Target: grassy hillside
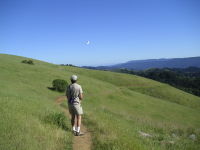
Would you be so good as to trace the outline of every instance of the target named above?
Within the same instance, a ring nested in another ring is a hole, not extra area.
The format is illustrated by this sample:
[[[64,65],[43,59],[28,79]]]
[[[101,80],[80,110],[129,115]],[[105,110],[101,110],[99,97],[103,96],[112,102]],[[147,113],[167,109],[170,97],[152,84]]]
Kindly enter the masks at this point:
[[[67,129],[60,128],[50,122],[45,121],[47,116],[61,113],[61,109],[54,102],[55,97],[62,94],[50,90],[46,87],[51,86],[52,80],[57,78],[64,79],[69,79],[70,75],[77,74],[80,79],[79,83],[82,85],[84,92],[84,98],[83,107],[85,112],[83,121],[92,132],[93,140],[93,149],[97,150],[110,149],[115,150],[128,149],[143,150],[156,149],[160,150],[167,149],[178,149],[182,150],[193,149],[200,149],[200,122],[199,118],[200,108],[200,98],[176,89],[164,84],[136,76],[102,71],[96,71],[73,67],[65,67],[34,60],[35,65],[29,65],[20,63],[26,58],[20,57],[0,54],[0,83],[1,87],[0,94],[0,116],[1,120],[0,129],[0,149],[71,149],[71,141],[72,137],[70,132],[69,117],[66,122]],[[152,137],[145,137],[141,135],[142,132],[148,133]],[[195,134],[195,141],[189,138],[190,134]],[[66,102],[62,104],[66,107]]]
[[[51,150],[58,150],[66,148],[71,149],[71,135],[70,131],[61,129],[51,123],[51,119],[49,122],[45,120],[47,120],[48,116],[53,116],[57,114],[62,113],[58,106],[55,105],[54,98],[60,94],[60,93],[53,92],[46,88],[51,85],[52,80],[56,78],[61,78],[60,73],[55,71],[57,67],[54,65],[49,64],[38,61],[34,61],[36,65],[27,65],[20,62],[26,58],[6,55],[0,55],[0,83],[1,87],[0,94],[0,121],[1,119],[0,128],[0,150],[42,150],[46,149]],[[67,117],[67,124],[69,121]]]
[[[119,87],[124,87],[129,89],[135,91],[158,98],[162,99],[160,100],[165,100],[194,108],[196,108],[200,110],[200,101],[199,103],[200,98],[191,94],[187,93],[168,85],[138,76],[126,74],[119,73],[115,73],[106,71],[90,70],[86,69],[79,69],[71,67],[66,70],[84,75],[106,82],[108,82],[115,85]]]

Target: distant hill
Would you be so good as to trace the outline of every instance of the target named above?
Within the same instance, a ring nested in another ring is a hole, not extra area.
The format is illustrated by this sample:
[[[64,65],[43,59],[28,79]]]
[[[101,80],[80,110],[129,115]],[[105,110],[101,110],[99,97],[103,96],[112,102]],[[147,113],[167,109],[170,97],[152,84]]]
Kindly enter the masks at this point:
[[[181,58],[163,59],[155,59],[139,60],[135,60],[129,61],[125,63],[122,63],[110,66],[106,66],[90,67],[86,67],[85,65],[85,68],[95,69],[104,70],[109,70],[116,69],[125,68],[133,70],[143,70],[151,68],[185,68],[193,66],[194,67],[200,67],[200,57],[190,57],[186,58]]]

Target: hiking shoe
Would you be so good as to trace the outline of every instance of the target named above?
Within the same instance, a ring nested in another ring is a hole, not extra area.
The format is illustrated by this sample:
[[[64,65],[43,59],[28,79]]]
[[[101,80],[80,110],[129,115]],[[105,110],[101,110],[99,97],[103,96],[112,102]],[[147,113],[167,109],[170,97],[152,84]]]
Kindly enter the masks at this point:
[[[76,132],[75,136],[81,136],[85,134],[81,132]]]
[[[74,130],[71,132],[75,135],[76,135],[76,131]]]

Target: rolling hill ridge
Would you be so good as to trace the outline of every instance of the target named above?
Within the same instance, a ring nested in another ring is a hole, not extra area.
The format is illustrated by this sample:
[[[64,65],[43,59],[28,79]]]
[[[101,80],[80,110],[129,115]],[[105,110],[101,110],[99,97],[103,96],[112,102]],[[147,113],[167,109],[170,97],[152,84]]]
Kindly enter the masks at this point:
[[[110,70],[115,69],[126,68],[132,70],[143,70],[153,68],[180,68],[195,67],[200,67],[200,57],[189,57],[187,58],[180,58],[162,59],[155,59],[139,60],[135,60],[129,61],[125,63],[120,63],[115,65],[107,66],[103,66],[91,67],[85,66],[85,68],[89,68],[103,70]]]

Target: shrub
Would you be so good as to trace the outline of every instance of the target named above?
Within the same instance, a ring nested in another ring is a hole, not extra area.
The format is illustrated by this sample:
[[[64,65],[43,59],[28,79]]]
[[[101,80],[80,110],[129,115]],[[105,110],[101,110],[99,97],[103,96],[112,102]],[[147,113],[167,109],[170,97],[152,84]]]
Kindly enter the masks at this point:
[[[34,64],[32,60],[28,60],[27,63],[28,64],[32,64],[33,65]]]
[[[64,92],[66,89],[66,88],[68,85],[67,81],[60,79],[55,79],[54,81],[53,79],[52,86],[53,84],[53,89],[60,92]]]
[[[22,63],[27,63],[27,60],[23,60]]]
[[[34,64],[33,60],[23,60],[22,63],[33,65],[34,65]]]

